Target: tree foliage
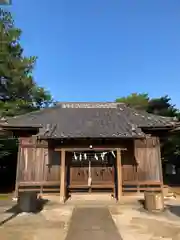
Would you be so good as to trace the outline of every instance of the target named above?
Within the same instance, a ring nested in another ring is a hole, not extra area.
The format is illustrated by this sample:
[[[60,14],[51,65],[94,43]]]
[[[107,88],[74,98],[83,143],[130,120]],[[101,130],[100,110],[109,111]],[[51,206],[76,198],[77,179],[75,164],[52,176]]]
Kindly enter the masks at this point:
[[[139,93],[141,94],[135,93],[133,93],[126,97],[123,97],[116,99],[116,102],[123,102],[129,106],[134,107],[137,109],[143,109],[141,110],[147,109],[149,101],[149,97],[147,93]]]
[[[149,113],[155,114],[157,115],[169,117],[173,117],[179,119],[180,119],[180,113],[178,109],[171,103],[171,99],[170,97],[166,95],[158,98],[154,98],[150,99],[149,95],[144,93],[139,94],[135,93],[137,94],[132,94],[126,97],[116,99],[117,102],[123,102],[128,105],[137,109],[145,110]],[[167,159],[173,159],[173,157],[175,157],[180,156],[180,134],[178,133],[175,135],[170,135],[166,138],[165,139],[161,139],[162,141],[162,156]]]
[[[23,49],[20,43],[20,39],[22,31],[15,27],[13,19],[10,13],[4,10],[0,9],[0,112],[1,116],[12,116],[21,114],[39,109],[43,107],[48,107],[52,102],[52,98],[49,92],[44,89],[43,87],[39,87],[35,81],[32,74],[36,63],[37,57],[33,56],[27,57],[23,55]]]
[[[178,117],[179,115],[179,110],[174,106],[176,105],[171,104],[171,98],[169,96],[165,95],[165,96],[158,98],[154,98],[150,100],[149,99],[147,110],[147,112],[152,113],[158,115],[170,117]]]
[[[134,94],[130,94],[129,96],[116,99],[116,102],[122,102],[133,108],[138,109],[144,110],[150,113],[163,116],[172,117],[179,117],[179,110],[174,106],[176,105],[171,104],[171,98],[167,95],[157,98],[153,98],[151,99],[147,93],[143,93],[137,94],[139,93],[132,93]]]
[[[28,57],[23,55],[23,49],[21,45],[20,39],[22,32],[20,29],[16,28],[11,13],[7,11],[0,8],[0,118],[7,116],[13,116],[23,114],[31,111],[38,110],[42,108],[47,107],[51,105],[53,101],[51,94],[42,87],[38,86],[33,77],[33,70],[35,66],[37,58],[36,56],[32,56]],[[0,139],[0,158],[10,153],[9,149],[7,147],[8,145],[15,149],[15,145],[17,147],[16,141],[12,142],[8,144],[6,140]]]

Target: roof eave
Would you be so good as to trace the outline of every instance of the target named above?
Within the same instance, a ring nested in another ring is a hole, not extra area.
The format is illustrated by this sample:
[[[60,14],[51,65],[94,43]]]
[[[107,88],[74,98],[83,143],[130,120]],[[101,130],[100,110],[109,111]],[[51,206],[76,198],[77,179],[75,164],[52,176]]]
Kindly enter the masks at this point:
[[[139,135],[131,136],[105,136],[91,137],[87,136],[81,137],[77,136],[79,137],[73,136],[63,136],[65,137],[57,136],[39,136],[37,135],[38,138],[43,140],[44,138],[44,140],[47,139],[56,139],[56,140],[60,139],[58,140],[63,139],[141,139],[145,137],[143,136],[137,136]]]
[[[140,126],[141,129],[148,130],[172,130],[178,128],[180,128],[180,123],[175,123],[173,124],[165,125],[159,126],[161,125],[157,126],[152,126],[154,125],[150,126]]]
[[[26,125],[19,125],[11,124],[3,123],[5,124],[0,124],[0,127],[4,129],[23,129],[21,130],[26,129],[40,128],[44,127],[40,124],[36,124]]]
[[[169,131],[172,132],[179,132],[180,131],[180,127],[177,127],[171,130]]]

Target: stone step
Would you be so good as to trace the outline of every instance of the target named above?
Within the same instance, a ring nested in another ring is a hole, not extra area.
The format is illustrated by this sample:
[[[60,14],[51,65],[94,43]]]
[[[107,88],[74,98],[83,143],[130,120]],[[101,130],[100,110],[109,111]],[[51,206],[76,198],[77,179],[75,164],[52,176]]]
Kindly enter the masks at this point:
[[[80,201],[84,200],[87,201],[91,200],[89,201],[101,201],[99,200],[107,201],[111,201],[113,199],[111,195],[112,194],[106,193],[100,193],[102,194],[94,193],[80,193],[82,194],[76,193],[72,193],[70,199],[76,201],[80,200]]]

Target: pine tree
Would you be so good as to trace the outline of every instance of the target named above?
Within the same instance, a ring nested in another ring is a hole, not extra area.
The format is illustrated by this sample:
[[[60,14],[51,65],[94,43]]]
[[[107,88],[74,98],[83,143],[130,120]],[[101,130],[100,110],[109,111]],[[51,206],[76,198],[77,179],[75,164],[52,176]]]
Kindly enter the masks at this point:
[[[22,31],[15,27],[13,19],[10,12],[0,9],[0,116],[12,116],[25,113],[31,111],[47,106],[52,103],[52,98],[50,94],[43,88],[37,85],[33,78],[32,72],[36,63],[37,57],[33,56],[29,57],[25,57],[23,54],[23,49],[20,43],[20,39]]]
[[[32,74],[37,58],[38,57],[33,56],[29,57],[25,57],[23,53],[23,49],[20,43],[20,39],[22,31],[15,27],[13,17],[12,19],[11,13],[0,8],[0,121],[4,117],[9,116],[13,116],[26,113],[31,111],[38,110],[44,107],[48,107],[52,102],[52,98],[49,92],[44,89],[43,87],[39,87],[33,78],[33,74]],[[0,158],[4,158],[4,157],[17,151],[17,142],[15,138],[13,141],[2,138],[0,138]],[[6,146],[12,146],[11,149]]]

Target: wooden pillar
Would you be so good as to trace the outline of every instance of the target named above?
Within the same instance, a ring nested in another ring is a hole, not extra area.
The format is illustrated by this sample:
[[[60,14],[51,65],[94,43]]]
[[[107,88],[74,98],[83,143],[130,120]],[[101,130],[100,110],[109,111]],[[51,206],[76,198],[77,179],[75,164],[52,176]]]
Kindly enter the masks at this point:
[[[117,167],[117,200],[119,201],[121,199],[122,193],[122,173],[121,158],[121,149],[118,148],[117,151],[117,165],[116,163]]]
[[[164,183],[163,176],[162,161],[161,156],[161,149],[160,140],[158,136],[156,139],[157,144],[156,148],[157,146],[158,155],[159,169],[160,178],[161,186],[161,190],[163,193],[163,187]]]
[[[66,173],[65,168],[66,170],[65,163],[65,150],[63,149],[62,148],[60,153],[61,155],[60,161],[61,161],[60,167],[61,165],[60,174],[60,202],[64,203],[65,202],[66,194],[66,183],[65,179],[66,177]]]
[[[18,151],[17,160],[16,173],[16,177],[15,188],[14,197],[12,198],[16,198],[14,199],[18,198],[18,194],[19,184],[19,173],[20,163],[21,157],[21,153],[20,138],[18,141]]]

